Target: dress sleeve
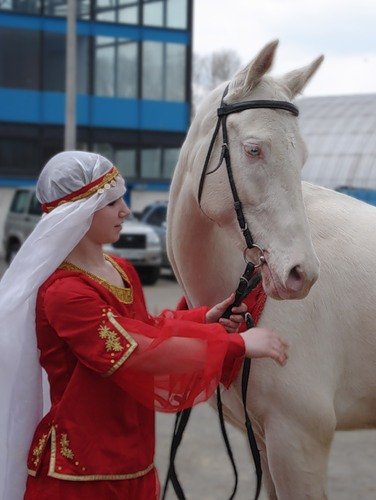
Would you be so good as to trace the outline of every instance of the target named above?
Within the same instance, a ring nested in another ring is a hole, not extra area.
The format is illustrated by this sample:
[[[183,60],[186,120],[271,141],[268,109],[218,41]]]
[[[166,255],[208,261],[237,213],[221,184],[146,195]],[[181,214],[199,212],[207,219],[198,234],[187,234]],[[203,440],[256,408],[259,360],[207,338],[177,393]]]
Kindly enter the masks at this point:
[[[79,280],[60,279],[55,281],[44,293],[44,307],[46,318],[58,336],[66,341],[72,351],[81,363],[101,376],[107,377],[146,406],[168,412],[178,411],[208,399],[212,394],[219,382],[224,368],[223,382],[228,385],[234,377],[233,368],[242,360],[244,353],[244,345],[240,336],[229,335],[220,324],[202,324],[180,319],[161,317],[154,319],[149,323],[119,315],[106,301],[95,288]]]

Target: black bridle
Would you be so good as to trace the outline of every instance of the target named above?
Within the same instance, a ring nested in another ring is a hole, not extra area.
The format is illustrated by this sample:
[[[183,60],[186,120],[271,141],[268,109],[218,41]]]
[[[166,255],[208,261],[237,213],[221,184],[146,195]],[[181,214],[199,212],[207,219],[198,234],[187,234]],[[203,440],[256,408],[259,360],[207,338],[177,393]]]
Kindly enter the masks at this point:
[[[246,249],[257,248],[260,252],[259,263],[257,264],[247,261],[246,269],[240,280],[235,295],[234,303],[224,312],[223,317],[230,317],[232,307],[239,305],[244,298],[257,286],[261,279],[260,274],[254,272],[264,261],[262,248],[255,244],[250,230],[244,215],[242,204],[239,198],[232,171],[228,135],[226,123],[228,115],[251,109],[270,109],[287,111],[298,117],[299,113],[298,108],[290,102],[273,100],[253,100],[230,104],[224,102],[228,89],[228,85],[222,95],[221,104],[217,111],[217,122],[206,157],[200,180],[198,192],[198,203],[200,207],[204,184],[206,177],[218,170],[225,159],[227,172],[234,203],[234,207],[239,225],[246,243]],[[190,417],[191,407],[177,414],[170,451],[170,462],[162,498],[164,500],[167,492],[169,481],[172,482],[175,492],[179,500],[185,500],[185,496],[177,476],[174,463],[177,451],[182,439],[184,431]],[[257,500],[261,491],[262,473],[260,455],[246,406],[246,401],[251,362],[250,358],[245,358],[242,376],[242,398],[244,409],[245,424],[252,455],[254,460],[257,480],[255,500]],[[237,489],[238,475],[232,451],[225,426],[220,391],[218,386],[217,391],[217,406],[221,428],[226,447],[233,469],[235,477],[235,483],[230,499],[234,499]],[[222,142],[220,159],[216,167],[212,171],[207,172],[214,145],[220,129],[222,129]],[[248,312],[245,316],[248,329],[254,326],[252,317]]]

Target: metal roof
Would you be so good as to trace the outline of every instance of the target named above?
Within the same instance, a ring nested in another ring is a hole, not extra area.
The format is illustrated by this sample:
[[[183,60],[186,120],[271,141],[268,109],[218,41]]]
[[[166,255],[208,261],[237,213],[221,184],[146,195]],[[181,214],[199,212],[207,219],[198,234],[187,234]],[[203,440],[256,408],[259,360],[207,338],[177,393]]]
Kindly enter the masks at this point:
[[[366,94],[362,95],[334,96],[305,98],[298,99],[297,104],[300,110],[300,130],[308,148],[309,155],[302,174],[303,180],[331,188],[337,188],[342,186],[376,189],[376,94]]]

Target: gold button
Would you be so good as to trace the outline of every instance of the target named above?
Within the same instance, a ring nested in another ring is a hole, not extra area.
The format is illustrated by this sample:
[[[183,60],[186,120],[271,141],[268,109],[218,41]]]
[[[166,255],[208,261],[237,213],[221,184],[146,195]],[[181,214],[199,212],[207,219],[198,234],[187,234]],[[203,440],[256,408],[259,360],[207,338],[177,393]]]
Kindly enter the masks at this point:
[[[126,347],[129,348],[130,346],[130,344],[126,344]]]
[[[87,469],[84,467],[82,467],[82,471],[85,471]]]
[[[59,465],[58,470],[62,470],[62,467],[60,466]]]
[[[116,355],[113,353],[111,353],[111,357],[114,357]]]
[[[77,462],[76,460],[75,465],[78,466],[79,464],[78,460]]]
[[[113,359],[111,359],[111,363],[114,364],[115,362],[115,360]]]

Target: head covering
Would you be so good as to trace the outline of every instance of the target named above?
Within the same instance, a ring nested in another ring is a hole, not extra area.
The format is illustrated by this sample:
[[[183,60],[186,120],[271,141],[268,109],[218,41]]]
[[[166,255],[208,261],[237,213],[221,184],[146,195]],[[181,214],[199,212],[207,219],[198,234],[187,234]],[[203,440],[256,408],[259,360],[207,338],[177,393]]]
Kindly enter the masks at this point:
[[[47,162],[38,180],[36,193],[45,213],[17,254],[0,282],[0,496],[0,500],[19,500],[23,498],[27,474],[27,454],[35,428],[42,416],[43,402],[42,380],[35,331],[35,308],[38,289],[80,241],[90,227],[94,213],[125,194],[124,180],[109,160],[95,153],[72,151],[60,153]]]

